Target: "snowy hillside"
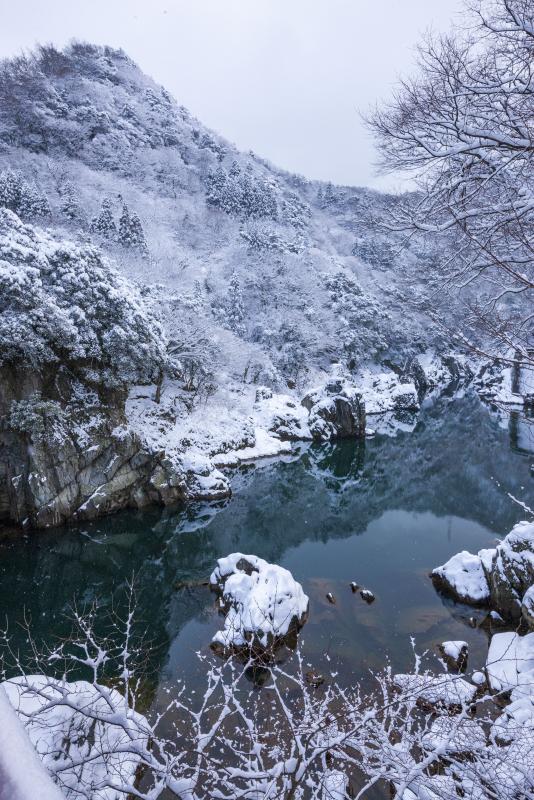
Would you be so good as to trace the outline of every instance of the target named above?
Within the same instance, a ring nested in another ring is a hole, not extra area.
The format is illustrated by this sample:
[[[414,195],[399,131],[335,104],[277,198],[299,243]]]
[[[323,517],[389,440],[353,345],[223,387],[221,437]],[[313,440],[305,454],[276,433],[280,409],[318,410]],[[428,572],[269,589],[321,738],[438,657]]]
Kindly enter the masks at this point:
[[[291,439],[365,429],[365,402],[368,411],[418,407],[413,379],[431,388],[441,367],[428,353],[447,353],[451,345],[425,313],[425,293],[433,289],[435,253],[414,246],[399,253],[395,239],[378,232],[372,224],[396,199],[367,190],[322,184],[280,171],[252,153],[244,154],[193,118],[120,51],[74,43],[61,53],[50,46],[0,65],[0,176],[2,297],[1,354],[6,465],[0,476],[0,516],[49,525],[74,515],[93,515],[124,506],[196,496],[219,497],[229,489],[218,468],[245,459],[287,451]],[[52,429],[68,450],[69,469],[63,469],[45,445],[42,428]],[[126,435],[112,469],[100,463],[117,449],[108,439],[125,425]],[[325,397],[316,392],[305,409],[299,403],[308,390],[333,382]],[[46,490],[34,487],[45,474]]]

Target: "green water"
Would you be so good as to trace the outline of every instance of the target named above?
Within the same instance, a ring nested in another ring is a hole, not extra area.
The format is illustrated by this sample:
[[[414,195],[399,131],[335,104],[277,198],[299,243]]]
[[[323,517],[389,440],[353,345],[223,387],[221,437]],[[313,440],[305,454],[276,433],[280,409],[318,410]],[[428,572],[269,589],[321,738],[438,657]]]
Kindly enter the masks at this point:
[[[470,643],[469,669],[481,667],[487,648],[488,630],[471,626],[470,616],[480,621],[482,613],[445,600],[434,591],[427,573],[462,548],[474,551],[493,544],[496,536],[505,534],[524,514],[508,498],[507,491],[534,505],[534,488],[527,432],[517,447],[517,426],[491,412],[470,395],[427,402],[413,430],[393,437],[379,436],[361,443],[348,441],[333,445],[299,447],[293,458],[239,471],[233,476],[234,496],[226,503],[122,513],[106,519],[24,537],[5,536],[0,542],[0,610],[9,620],[14,640],[23,652],[28,643],[16,623],[27,614],[35,637],[51,642],[69,628],[64,616],[75,597],[80,604],[97,598],[105,607],[134,574],[138,595],[138,613],[154,644],[153,681],[159,688],[154,703],[177,676],[195,684],[204,680],[195,651],[207,651],[211,637],[220,624],[209,589],[201,586],[183,587],[184,582],[207,579],[218,557],[236,551],[252,553],[289,568],[310,597],[310,617],[301,635],[307,661],[322,668],[326,653],[345,679],[368,676],[369,668],[382,667],[388,658],[395,669],[408,669],[412,662],[410,635],[415,637],[417,650],[431,649],[444,639],[465,639]],[[369,606],[348,587],[353,580],[375,592],[376,601]],[[337,598],[334,606],[325,599],[328,591]]]

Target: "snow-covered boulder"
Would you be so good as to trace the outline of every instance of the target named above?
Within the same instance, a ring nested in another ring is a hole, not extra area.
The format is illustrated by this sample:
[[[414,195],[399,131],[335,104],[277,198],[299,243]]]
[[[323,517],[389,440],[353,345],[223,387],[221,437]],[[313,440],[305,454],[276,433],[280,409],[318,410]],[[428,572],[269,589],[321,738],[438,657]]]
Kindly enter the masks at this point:
[[[441,642],[439,649],[449,669],[464,672],[467,666],[468,650],[468,646],[467,642],[459,640]]]
[[[405,693],[409,693],[417,698],[417,701],[421,706],[451,708],[472,704],[478,688],[460,677],[447,674],[436,676],[425,674],[396,674],[393,678],[393,684],[399,690]]]
[[[523,686],[528,692],[529,698],[534,680],[534,632],[521,637],[513,632],[502,632],[494,635],[491,640],[486,663],[486,671],[491,689],[497,692],[507,692]]]
[[[490,596],[489,587],[481,556],[472,554],[467,551],[462,551],[449,559],[445,564],[434,569],[430,575],[436,588],[451,594],[458,600],[475,605],[488,602]]]
[[[415,411],[419,410],[419,402],[416,388],[414,383],[408,382],[402,382],[392,391],[392,398],[394,409],[398,411]]]
[[[256,556],[234,553],[219,560],[210,578],[210,586],[219,596],[219,607],[225,618],[224,628],[213,636],[212,645],[216,651],[226,653],[245,649],[259,656],[271,655],[277,647],[289,641],[290,637],[297,633],[307,620],[309,600],[302,588],[287,569],[271,564]]]
[[[103,693],[86,681],[69,682],[56,680],[43,675],[30,675],[7,680],[2,683],[11,704],[24,726],[33,745],[45,767],[58,776],[63,795],[68,800],[77,800],[81,795],[97,800],[118,800],[125,795],[110,785],[132,785],[140,759],[136,752],[149,745],[150,727],[143,716],[130,709],[125,712],[125,698],[115,689],[103,686]]]
[[[381,372],[363,371],[357,380],[363,397],[367,414],[381,414],[391,411],[417,411],[420,407],[415,383],[401,378],[393,371]]]
[[[522,522],[517,524],[496,549],[491,568],[489,579],[492,607],[505,617],[517,619],[521,616],[521,602],[526,592],[534,583],[534,523]]]
[[[317,390],[306,395],[302,401],[302,405],[309,410],[309,418],[308,423],[311,436],[315,439],[323,441],[338,438],[361,438],[365,436],[365,421],[366,417],[365,406],[361,392],[354,388],[347,387],[343,388],[341,382],[335,382],[328,385],[322,390]]]
[[[308,414],[306,409],[291,396],[282,394],[273,394],[270,390],[260,389],[256,391],[256,400],[253,414],[256,425],[276,435],[281,440],[303,440],[311,438],[308,423]]]
[[[522,522],[517,524],[496,548],[482,550],[476,555],[463,551],[455,555],[445,564],[432,570],[431,576],[436,588],[444,591],[463,602],[475,605],[488,605],[506,619],[517,620],[521,617],[523,599],[528,590],[534,583],[534,523]]]

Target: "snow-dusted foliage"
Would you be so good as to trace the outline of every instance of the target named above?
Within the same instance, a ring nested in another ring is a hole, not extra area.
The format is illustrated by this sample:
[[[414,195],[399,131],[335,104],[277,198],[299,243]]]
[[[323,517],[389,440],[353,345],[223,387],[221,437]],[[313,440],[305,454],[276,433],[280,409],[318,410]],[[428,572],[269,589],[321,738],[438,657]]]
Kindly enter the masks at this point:
[[[140,293],[109,264],[106,258],[94,247],[55,240],[40,230],[24,224],[10,211],[0,208],[0,363],[41,369],[46,362],[73,366],[97,383],[124,383],[151,379],[164,362],[166,341],[161,327],[143,302]]]
[[[354,367],[374,358],[405,358],[440,342],[441,335],[414,304],[410,326],[399,314],[400,290],[409,275],[409,303],[432,275],[428,269],[422,279],[416,268],[420,256],[411,250],[387,259],[354,249],[357,240],[379,255],[395,246],[368,224],[369,209],[378,211],[396,201],[366,190],[321,185],[281,171],[252,154],[244,154],[196,120],[139,69],[122,51],[76,42],[61,52],[50,46],[0,64],[0,170],[18,171],[28,184],[35,180],[50,206],[49,225],[101,246],[115,261],[120,271],[141,280],[150,291],[157,282],[167,294],[184,299],[166,326],[169,339],[181,339],[186,322],[182,310],[194,294],[197,312],[185,339],[191,343],[199,330],[217,346],[226,379],[239,382],[246,370],[248,380],[282,386],[288,381],[301,387],[337,360]]]

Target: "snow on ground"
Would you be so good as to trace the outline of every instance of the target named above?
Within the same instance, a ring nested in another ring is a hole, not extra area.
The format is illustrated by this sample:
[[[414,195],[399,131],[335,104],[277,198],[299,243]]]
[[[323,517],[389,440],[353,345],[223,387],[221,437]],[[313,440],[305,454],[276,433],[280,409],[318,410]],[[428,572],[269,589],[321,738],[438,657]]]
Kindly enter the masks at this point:
[[[59,778],[64,796],[76,800],[83,795],[96,800],[119,800],[124,797],[123,793],[101,784],[110,781],[118,784],[133,783],[139,759],[131,751],[148,745],[149,727],[144,717],[129,708],[125,713],[125,700],[117,690],[104,687],[105,697],[92,685],[84,681],[64,682],[42,675],[30,675],[13,678],[2,683],[11,704],[24,725],[30,740],[46,768]],[[98,715],[101,719],[97,722],[90,714]],[[128,732],[123,725],[125,716]],[[135,747],[129,747],[133,738]]]
[[[267,648],[302,626],[307,616],[309,601],[301,586],[285,568],[271,564],[256,556],[234,553],[218,560],[217,565],[210,578],[210,586],[220,594],[220,608],[226,611],[224,628],[213,636],[213,643],[225,649],[241,647],[248,644]]]
[[[3,688],[0,687],[0,718],[2,722],[0,726],[0,797],[6,800],[28,800],[35,797],[35,788],[39,786],[39,800],[64,800],[64,796],[47,773],[21,723],[13,709]]]

